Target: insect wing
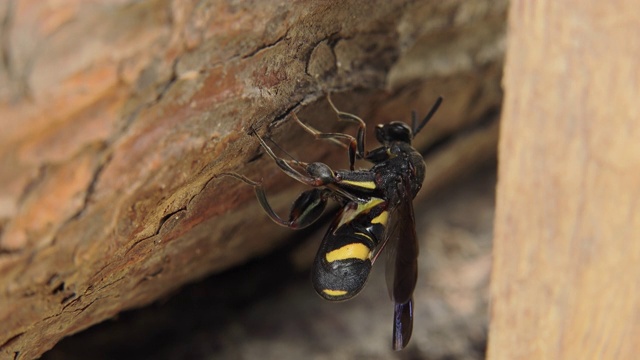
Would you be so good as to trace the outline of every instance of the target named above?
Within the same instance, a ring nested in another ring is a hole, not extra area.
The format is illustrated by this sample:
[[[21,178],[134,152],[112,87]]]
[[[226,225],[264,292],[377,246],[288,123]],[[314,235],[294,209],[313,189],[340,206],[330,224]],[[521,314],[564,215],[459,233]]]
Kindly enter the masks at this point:
[[[387,242],[386,267],[386,275],[387,285],[391,299],[398,303],[405,303],[410,300],[414,290],[417,279],[417,268],[418,246],[413,208],[411,197],[407,197],[397,207],[390,217],[390,223]]]
[[[413,322],[413,299],[411,299],[407,302],[402,304],[396,302],[394,309],[393,347],[394,350],[400,350],[407,346],[412,334]]]
[[[391,212],[386,242],[386,254],[387,258],[386,271],[386,277],[389,294],[395,304],[394,311],[393,349],[398,351],[407,345],[412,333],[413,321],[413,301],[412,296],[417,280],[417,267],[418,245],[415,227],[415,220],[411,195],[405,179],[401,193],[403,197]]]

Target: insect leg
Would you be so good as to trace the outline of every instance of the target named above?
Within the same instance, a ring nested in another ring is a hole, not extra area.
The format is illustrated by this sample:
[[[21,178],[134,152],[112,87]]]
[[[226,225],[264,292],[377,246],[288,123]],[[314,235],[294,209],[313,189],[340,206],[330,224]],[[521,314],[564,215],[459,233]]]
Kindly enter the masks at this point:
[[[301,121],[297,116],[297,114],[293,113],[292,116],[295,121],[306,131],[318,139],[320,138],[328,140],[348,150],[348,145],[337,139],[341,138],[345,139],[351,142],[354,138],[350,135],[341,133],[324,133],[309,125]]]
[[[377,148],[368,152],[367,153],[365,158],[364,159],[375,164],[383,162],[389,159],[390,159],[390,154],[387,147],[382,146],[382,147]]]
[[[351,140],[350,147],[355,149],[357,156],[361,158],[365,158],[366,156],[365,146],[366,124],[362,119],[355,115],[338,110],[332,101],[329,95],[327,95],[327,99],[330,105],[340,120],[349,121],[358,125],[358,130],[356,138]]]
[[[308,164],[294,160],[286,160],[281,158],[276,155],[273,151],[259,135],[254,131],[252,135],[256,136],[262,146],[266,152],[287,175],[298,181],[311,186],[316,186],[314,187],[325,185],[321,179],[304,174],[294,168],[292,164],[304,168],[308,167]]]
[[[295,160],[288,160],[279,158],[260,136],[256,132],[252,133],[256,136],[265,150],[281,169],[286,174],[292,178],[302,183],[315,187],[319,187],[323,186],[344,198],[351,201],[364,202],[362,199],[335,185],[340,182],[329,166],[323,163],[317,162],[309,164]],[[305,174],[295,169],[294,166],[305,168]]]
[[[289,226],[288,222],[279,217],[272,208],[268,202],[266,198],[266,194],[264,188],[261,183],[253,181],[242,175],[235,173],[221,173],[220,176],[228,176],[233,177],[253,187],[260,204],[269,217],[276,223],[283,226]]]
[[[324,139],[328,140],[345,148],[348,149],[349,158],[350,166],[350,170],[354,170],[355,161],[356,153],[356,139],[352,136],[347,134],[341,133],[324,133],[316,129],[309,125],[304,123],[299,119],[295,113],[293,115],[294,120],[304,129],[311,134],[317,139]],[[349,141],[349,145],[342,142],[338,139],[344,139]]]
[[[237,179],[253,187],[257,198],[261,206],[272,221],[279,225],[295,229],[300,229],[308,226],[315,222],[322,215],[331,191],[325,189],[313,189],[302,193],[293,204],[289,216],[289,220],[285,220],[276,213],[268,202],[264,188],[261,183],[251,180],[244,176],[236,173],[221,173],[220,176],[229,176]]]

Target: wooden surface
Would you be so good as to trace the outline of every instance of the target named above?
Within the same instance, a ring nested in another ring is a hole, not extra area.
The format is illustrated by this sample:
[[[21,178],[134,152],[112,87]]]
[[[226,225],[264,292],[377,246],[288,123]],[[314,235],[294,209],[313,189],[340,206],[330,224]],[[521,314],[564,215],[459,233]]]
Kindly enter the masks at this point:
[[[299,190],[261,151],[247,131],[252,126],[304,161],[325,161],[338,168],[347,166],[344,150],[327,144],[306,146],[314,140],[287,119],[292,112],[324,131],[354,131],[336,121],[322,97],[332,91],[337,105],[366,119],[370,124],[409,119],[412,108],[424,114],[439,94],[447,101],[415,145],[424,149],[435,143],[441,144],[423,192],[468,170],[476,158],[490,157],[495,151],[497,123],[481,123],[481,119],[494,119],[501,100],[500,85],[506,1],[450,2],[364,1],[334,2],[223,1],[56,1],[0,1],[0,325],[0,357],[34,358],[53,346],[58,340],[118,314],[122,310],[145,305],[189,282],[228,268],[271,250],[293,234],[272,224],[260,210],[250,187],[217,174],[233,170],[263,182],[276,209],[283,214]]]
[[[492,285],[492,303],[488,358],[493,359],[636,359],[640,353],[640,60],[640,14],[636,1],[520,1],[510,2],[507,54],[504,83],[505,93],[499,148],[499,163]]]

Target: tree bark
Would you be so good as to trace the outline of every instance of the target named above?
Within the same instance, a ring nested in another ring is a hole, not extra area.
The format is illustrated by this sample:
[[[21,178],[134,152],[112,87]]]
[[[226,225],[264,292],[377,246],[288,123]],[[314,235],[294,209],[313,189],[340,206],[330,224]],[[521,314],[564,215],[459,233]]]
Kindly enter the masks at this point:
[[[264,183],[277,210],[284,214],[296,190],[248,133],[249,128],[270,137],[293,156],[304,161],[325,161],[336,167],[346,167],[344,150],[315,141],[288,118],[298,110],[300,119],[326,131],[354,131],[338,123],[322,98],[330,92],[341,110],[356,113],[371,125],[392,120],[409,120],[411,108],[424,115],[439,94],[447,101],[416,145],[422,148],[438,143],[428,154],[432,173],[424,187],[426,193],[495,152],[497,108],[501,100],[500,87],[505,1],[453,2],[358,1],[344,2],[194,2],[150,1],[57,2],[15,1],[0,3],[1,32],[0,101],[0,299],[0,352],[3,356],[33,358],[43,353],[61,338],[117,314],[121,310],[144,305],[190,281],[237,264],[276,246],[289,231],[275,226],[261,213],[250,187],[219,174],[237,172]]]
[[[505,85],[506,92],[501,130],[492,284],[492,312],[489,351],[489,359],[634,359],[640,352],[640,249],[640,116],[640,48],[636,40],[640,37],[640,15],[633,1],[590,2],[570,1],[513,1],[510,8]]]

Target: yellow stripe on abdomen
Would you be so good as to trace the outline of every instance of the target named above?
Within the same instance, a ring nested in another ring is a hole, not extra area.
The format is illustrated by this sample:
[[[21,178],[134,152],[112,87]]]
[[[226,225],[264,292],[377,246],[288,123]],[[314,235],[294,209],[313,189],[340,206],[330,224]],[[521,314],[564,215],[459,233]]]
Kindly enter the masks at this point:
[[[322,292],[329,296],[333,296],[333,297],[346,295],[348,292],[344,290],[337,290],[326,289],[322,290]]]
[[[335,250],[331,251],[326,254],[326,260],[329,262],[333,262],[338,260],[355,259],[365,260],[369,258],[371,252],[368,247],[361,243],[352,243],[344,246]]]

